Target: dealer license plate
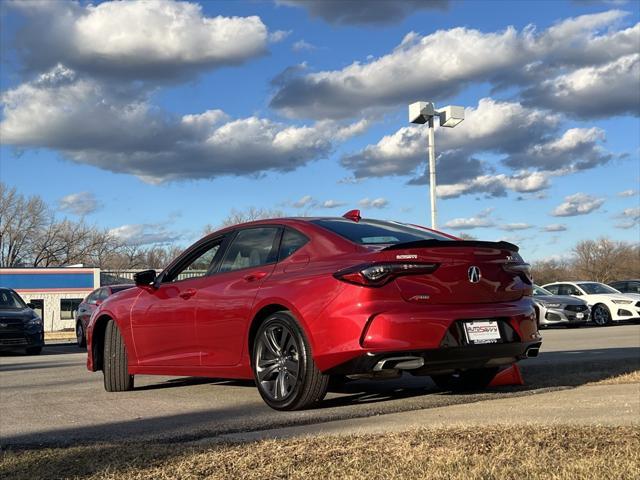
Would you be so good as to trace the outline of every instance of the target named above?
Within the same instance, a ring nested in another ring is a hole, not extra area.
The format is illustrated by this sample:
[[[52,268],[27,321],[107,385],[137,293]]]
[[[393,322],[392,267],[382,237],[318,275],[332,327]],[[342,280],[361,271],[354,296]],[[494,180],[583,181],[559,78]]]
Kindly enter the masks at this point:
[[[465,326],[467,337],[470,343],[476,344],[493,343],[497,343],[501,338],[499,327],[497,321],[472,321],[470,322],[465,322]]]
[[[582,313],[576,313],[576,318],[578,319],[582,319],[584,318],[584,314]]]

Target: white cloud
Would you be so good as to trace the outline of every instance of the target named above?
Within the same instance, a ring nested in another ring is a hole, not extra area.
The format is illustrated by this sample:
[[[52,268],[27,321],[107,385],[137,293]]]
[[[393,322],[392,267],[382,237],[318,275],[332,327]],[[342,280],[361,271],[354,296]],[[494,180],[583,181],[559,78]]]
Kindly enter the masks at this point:
[[[95,196],[92,192],[84,191],[81,192],[70,194],[63,197],[58,201],[58,206],[59,210],[81,216],[87,215],[93,213],[99,208],[99,204]]]
[[[270,33],[269,36],[269,41],[272,43],[277,43],[281,42],[290,36],[292,32],[291,30],[286,31],[282,30],[277,30],[275,31]]]
[[[585,67],[544,81],[532,87],[524,92],[525,99],[531,104],[565,112],[583,118],[605,117],[624,114],[637,115],[640,110],[640,89],[637,82],[640,77],[640,53],[623,56],[604,65]]]
[[[483,97],[476,108],[465,109],[465,120],[459,127],[452,129],[440,129],[435,133],[438,152],[437,165],[438,194],[448,197],[479,193],[491,196],[504,196],[508,190],[524,193],[540,191],[547,188],[551,177],[608,163],[613,156],[600,145],[606,140],[604,130],[597,128],[570,128],[559,136],[555,132],[559,126],[559,119],[557,115],[523,106],[516,102],[502,102]],[[353,172],[356,179],[371,177],[412,175],[409,185],[425,184],[429,182],[425,171],[427,138],[425,126],[406,126],[355,153],[344,156],[341,161],[342,165]],[[477,158],[484,153],[503,155],[501,163],[516,171],[512,174],[496,173],[490,164]]]
[[[566,231],[567,229],[566,225],[560,224],[551,224],[544,226],[542,230],[545,232],[559,232]]]
[[[118,240],[127,245],[169,244],[180,238],[180,235],[170,232],[164,224],[128,224],[110,229],[108,233]]]
[[[310,195],[305,195],[297,201],[293,202],[292,206],[296,208],[304,208],[308,206],[311,206],[314,201],[313,202],[313,197]]]
[[[272,106],[291,116],[309,118],[338,118],[362,115],[365,110],[394,107],[411,102],[418,98],[449,98],[470,83],[491,82],[498,86],[518,85],[538,85],[546,79],[560,77],[583,68],[595,68],[603,80],[621,70],[601,68],[600,64],[613,63],[623,56],[637,54],[637,46],[640,39],[640,27],[636,26],[623,30],[615,30],[615,26],[626,16],[626,12],[614,10],[567,19],[540,33],[532,26],[525,27],[521,32],[512,27],[498,32],[485,32],[461,27],[437,31],[424,37],[411,31],[392,52],[364,63],[356,62],[340,70],[314,72],[291,77],[281,84],[271,101]],[[587,95],[593,90],[577,88],[575,93]],[[581,113],[568,104],[567,109],[577,114]],[[629,106],[616,104],[628,113]],[[591,101],[592,107],[597,109],[600,103]],[[621,84],[628,85],[627,75]],[[555,111],[564,105],[554,105]],[[613,96],[624,95],[630,95],[616,92]],[[576,77],[584,77],[583,73],[577,73]],[[572,85],[580,85],[576,78]],[[598,101],[607,100],[599,96]]]
[[[344,202],[339,201],[331,199],[322,202],[320,205],[321,208],[331,209],[334,208],[338,208],[346,205],[346,203]]]
[[[25,61],[30,68],[41,70],[62,62],[75,70],[113,77],[141,78],[145,79],[181,76],[190,70],[211,69],[226,65],[238,64],[264,53],[268,37],[267,29],[259,17],[208,17],[203,14],[202,7],[196,3],[167,0],[136,0],[123,2],[109,1],[95,5],[76,2],[18,2],[13,4],[27,19],[17,38],[17,46],[25,55]]]
[[[379,198],[371,199],[367,197],[360,200],[358,203],[362,208],[373,208],[380,209],[386,207],[389,203],[387,199],[381,197]]]
[[[638,195],[638,190],[633,189],[629,189],[620,192],[619,191],[617,195],[620,197],[632,197]]]
[[[309,43],[304,40],[299,40],[295,42],[294,42],[292,46],[292,50],[299,53],[302,52],[315,50],[316,48],[313,44]]]
[[[491,219],[483,216],[474,216],[476,217],[464,218],[456,218],[446,222],[444,226],[449,229],[456,230],[469,230],[479,228],[486,228],[494,226],[495,224]]]
[[[533,227],[529,224],[525,223],[508,223],[510,224],[505,224],[498,227],[502,230],[507,231],[515,231],[524,230],[532,228]]]
[[[290,171],[310,161],[325,157],[333,150],[335,144],[363,131],[369,122],[356,122],[350,125],[327,121],[308,126],[292,126],[254,116],[234,120],[218,109],[176,117],[149,103],[147,97],[133,88],[118,88],[99,80],[79,77],[74,71],[60,65],[32,81],[7,91],[2,95],[3,117],[0,125],[3,143],[20,147],[50,148],[58,150],[69,159],[112,171],[135,174],[147,181],[156,182],[179,179],[210,178],[221,175],[255,175],[269,170]]]
[[[577,193],[566,197],[565,196],[564,202],[555,208],[552,213],[553,216],[569,216],[586,215],[600,208],[604,203],[604,199],[581,193]]]
[[[640,207],[625,208],[620,214],[616,215],[616,218],[622,220],[615,225],[617,228],[628,229],[632,228],[640,224]]]

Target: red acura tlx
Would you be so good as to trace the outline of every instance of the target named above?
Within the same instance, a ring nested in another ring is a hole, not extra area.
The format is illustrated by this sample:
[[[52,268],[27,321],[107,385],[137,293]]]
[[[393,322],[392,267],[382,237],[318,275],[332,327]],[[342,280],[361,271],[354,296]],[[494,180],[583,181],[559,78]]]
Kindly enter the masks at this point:
[[[103,370],[106,391],[131,391],[136,374],[149,374],[244,379],[255,379],[261,397],[275,410],[295,410],[311,406],[324,398],[331,378],[386,378],[405,373],[430,376],[440,388],[451,390],[474,390],[486,387],[501,367],[538,354],[541,343],[531,298],[532,286],[529,267],[518,254],[518,247],[509,243],[461,240],[445,233],[402,223],[361,218],[357,210],[338,218],[287,218],[257,221],[226,228],[199,240],[158,275],[153,269],[136,274],[136,287],[112,295],[93,313],[87,331],[89,371]]]

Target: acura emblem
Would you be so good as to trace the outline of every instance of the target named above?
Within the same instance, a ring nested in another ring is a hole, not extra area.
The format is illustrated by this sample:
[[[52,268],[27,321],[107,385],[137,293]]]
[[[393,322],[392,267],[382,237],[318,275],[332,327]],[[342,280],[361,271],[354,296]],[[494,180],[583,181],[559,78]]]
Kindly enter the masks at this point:
[[[0,327],[3,328],[9,327],[8,326],[8,324],[6,323],[0,323]]]
[[[477,283],[480,281],[481,277],[481,272],[478,266],[471,266],[468,270],[468,278],[471,284],[472,283]]]

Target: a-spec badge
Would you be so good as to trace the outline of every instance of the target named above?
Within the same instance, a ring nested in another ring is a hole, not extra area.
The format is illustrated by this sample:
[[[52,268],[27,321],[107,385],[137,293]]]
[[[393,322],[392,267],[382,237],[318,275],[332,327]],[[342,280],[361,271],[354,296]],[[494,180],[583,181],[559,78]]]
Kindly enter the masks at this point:
[[[401,255],[397,255],[396,258],[398,260],[414,260],[418,258],[418,255],[416,254],[399,254]]]

